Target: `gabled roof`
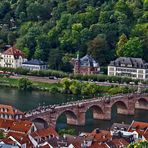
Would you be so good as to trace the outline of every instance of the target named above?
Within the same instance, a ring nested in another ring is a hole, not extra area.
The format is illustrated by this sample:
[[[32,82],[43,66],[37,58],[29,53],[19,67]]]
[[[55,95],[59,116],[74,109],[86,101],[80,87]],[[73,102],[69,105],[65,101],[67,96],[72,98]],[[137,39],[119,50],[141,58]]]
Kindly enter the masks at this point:
[[[56,131],[52,128],[51,127],[46,129],[41,129],[36,131],[32,133],[31,134],[31,135],[33,138],[38,137],[46,137],[52,135],[55,137],[58,137],[58,135]]]
[[[75,61],[79,61],[80,62],[80,66],[83,67],[99,67],[99,63],[97,63],[91,55],[86,54],[85,56],[79,59],[79,57],[76,58]]]
[[[0,104],[0,114],[5,114],[16,115],[20,114],[18,115],[24,115],[24,113],[17,109],[11,106],[7,105]]]
[[[19,57],[20,56],[25,57],[24,53],[20,50],[14,47],[12,47],[8,48],[5,52],[4,50],[3,54],[8,55],[13,55],[15,57]]]
[[[112,139],[112,135],[111,135],[110,131],[102,130],[100,130],[97,132],[96,128],[93,132],[88,135],[89,136],[93,136],[93,140],[99,142],[104,142]]]
[[[128,130],[130,132],[136,131],[138,134],[143,135],[147,130],[148,132],[148,123],[144,122],[141,122],[133,121],[131,125]]]
[[[87,54],[88,55],[86,55],[80,59],[80,64],[81,66],[92,67],[90,66],[94,67],[98,67],[99,65],[94,59],[92,56]]]
[[[33,145],[30,139],[29,140],[29,136],[26,134],[18,133],[10,132],[6,135],[8,136],[2,141],[7,144],[9,143],[13,143],[16,144],[16,140],[20,145],[26,144],[26,147],[28,148],[32,148],[33,146]]]
[[[44,65],[46,64],[42,61],[37,59],[32,59],[32,60],[24,62],[22,64],[35,65]]]

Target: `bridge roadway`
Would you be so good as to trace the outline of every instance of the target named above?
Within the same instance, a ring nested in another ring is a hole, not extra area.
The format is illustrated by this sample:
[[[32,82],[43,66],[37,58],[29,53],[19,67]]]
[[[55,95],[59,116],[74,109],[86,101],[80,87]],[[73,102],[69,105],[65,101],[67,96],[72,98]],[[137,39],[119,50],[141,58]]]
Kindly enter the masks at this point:
[[[91,108],[93,109],[93,118],[96,119],[111,120],[111,115],[112,107],[115,103],[117,106],[117,113],[127,115],[133,115],[135,110],[135,108],[148,110],[148,94],[144,93],[146,94],[124,94],[116,95],[109,97],[97,97],[90,99],[85,100],[81,100],[70,102],[54,105],[45,106],[41,106],[26,113],[25,116],[28,119],[32,121],[39,122],[43,122],[45,126],[50,126],[54,127],[56,126],[56,122],[58,118],[61,114],[65,114],[67,118],[67,124],[76,125],[84,125],[85,123],[85,115],[87,111]]]

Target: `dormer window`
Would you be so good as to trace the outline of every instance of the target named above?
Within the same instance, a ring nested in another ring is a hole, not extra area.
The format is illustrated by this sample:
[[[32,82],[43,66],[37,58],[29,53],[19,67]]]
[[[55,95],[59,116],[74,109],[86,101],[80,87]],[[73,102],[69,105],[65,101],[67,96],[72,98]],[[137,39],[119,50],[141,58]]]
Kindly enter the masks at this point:
[[[121,66],[125,66],[125,64],[121,64]]]

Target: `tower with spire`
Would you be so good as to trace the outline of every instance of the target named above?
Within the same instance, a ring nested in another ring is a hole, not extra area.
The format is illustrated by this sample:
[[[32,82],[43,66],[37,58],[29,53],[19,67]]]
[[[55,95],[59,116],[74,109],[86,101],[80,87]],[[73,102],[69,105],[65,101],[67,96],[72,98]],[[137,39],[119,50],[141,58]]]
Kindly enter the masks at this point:
[[[79,52],[78,50],[77,57],[75,60],[74,65],[74,73],[77,74],[75,73],[80,73],[80,59]]]

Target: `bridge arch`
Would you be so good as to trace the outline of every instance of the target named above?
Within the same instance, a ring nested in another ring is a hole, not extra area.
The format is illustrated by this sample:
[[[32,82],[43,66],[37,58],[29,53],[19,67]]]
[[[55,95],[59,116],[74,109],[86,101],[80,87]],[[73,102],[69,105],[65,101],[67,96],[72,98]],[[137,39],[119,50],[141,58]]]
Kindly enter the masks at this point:
[[[56,123],[58,119],[61,115],[65,115],[66,116],[67,124],[74,125],[78,125],[78,120],[77,116],[73,111],[69,110],[66,110],[61,112],[57,115],[56,119]]]
[[[37,129],[48,128],[48,122],[42,118],[36,118],[31,121],[36,125]]]
[[[89,110],[92,110],[93,115],[93,119],[103,119],[104,117],[104,112],[102,108],[98,105],[92,105],[88,107],[87,108],[85,112],[85,118],[87,113]]]
[[[126,103],[122,101],[115,101],[111,106],[112,109],[114,105],[115,107],[116,105],[117,111],[117,113],[120,114],[128,114],[128,107]]]
[[[135,103],[135,108],[138,109],[146,109],[147,111],[148,107],[148,99],[144,98],[138,98],[136,102]]]

